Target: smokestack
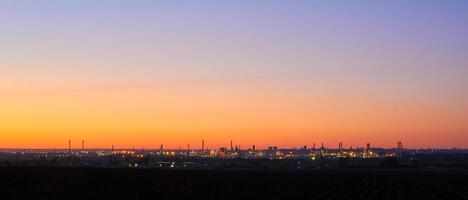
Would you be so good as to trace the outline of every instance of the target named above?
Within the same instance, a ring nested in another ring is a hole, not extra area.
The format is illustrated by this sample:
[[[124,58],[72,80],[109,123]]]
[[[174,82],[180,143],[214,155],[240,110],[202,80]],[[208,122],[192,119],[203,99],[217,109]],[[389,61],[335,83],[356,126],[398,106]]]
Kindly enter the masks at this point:
[[[254,151],[256,151],[256,146],[254,144],[252,147],[253,152]]]
[[[202,150],[203,152],[205,148],[205,144],[203,139],[202,141]]]
[[[80,152],[84,153],[85,151],[85,142],[86,141],[82,140],[82,151]]]
[[[114,154],[114,145],[112,143],[111,151],[112,149],[112,154]]]
[[[366,153],[368,155],[370,152],[370,147],[371,149],[370,144],[371,143],[367,143],[365,151],[365,155]]]
[[[313,149],[315,152],[316,147],[315,143],[313,143]]]
[[[71,140],[69,140],[69,154],[71,154],[72,153],[71,148]]]
[[[233,141],[231,139],[230,144],[230,148],[232,152],[233,150]]]

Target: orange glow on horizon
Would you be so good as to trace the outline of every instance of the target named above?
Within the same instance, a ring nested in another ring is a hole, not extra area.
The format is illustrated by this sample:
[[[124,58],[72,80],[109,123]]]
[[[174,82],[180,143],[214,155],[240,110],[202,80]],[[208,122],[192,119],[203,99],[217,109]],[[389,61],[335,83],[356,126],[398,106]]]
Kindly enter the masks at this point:
[[[363,146],[368,142],[380,147],[395,147],[398,140],[402,140],[406,147],[467,147],[462,138],[467,129],[461,112],[427,104],[423,100],[400,102],[397,108],[393,107],[392,99],[384,95],[369,99],[344,93],[317,93],[318,95],[306,95],[287,88],[281,88],[250,91],[243,86],[217,87],[194,86],[190,87],[162,89],[158,88],[144,88],[140,89],[31,96],[30,98],[12,96],[2,99],[0,119],[1,143],[0,148],[65,148],[69,139],[76,141],[86,140],[89,148],[110,148],[111,144],[121,148],[159,148],[160,143],[169,148],[184,148],[188,143],[194,148],[199,148],[201,139],[206,139],[208,148],[215,149],[221,146],[229,146],[229,141],[233,140],[244,149],[254,144],[259,148],[265,148],[270,145],[282,147],[297,147],[317,145],[322,142],[331,147],[336,147],[339,141],[344,141],[346,146]]]

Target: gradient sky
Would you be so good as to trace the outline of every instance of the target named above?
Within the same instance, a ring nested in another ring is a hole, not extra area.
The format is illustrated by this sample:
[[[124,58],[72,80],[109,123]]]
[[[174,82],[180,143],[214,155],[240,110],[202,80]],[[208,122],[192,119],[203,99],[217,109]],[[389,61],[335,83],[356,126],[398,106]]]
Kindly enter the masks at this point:
[[[228,146],[230,139],[243,147],[255,144],[259,147],[274,145],[281,147],[297,147],[323,141],[328,147],[334,147],[342,140],[346,146],[363,146],[369,141],[373,146],[392,147],[401,139],[406,147],[468,147],[468,5],[468,1],[442,0],[342,1],[270,0],[266,1],[240,0],[161,1],[137,0],[1,0],[0,5],[0,148],[65,148],[70,137],[77,144],[84,138],[90,147],[110,147],[112,143],[118,147],[155,148],[161,144],[174,149],[189,143],[195,148],[200,146],[200,141],[203,137],[209,147]]]

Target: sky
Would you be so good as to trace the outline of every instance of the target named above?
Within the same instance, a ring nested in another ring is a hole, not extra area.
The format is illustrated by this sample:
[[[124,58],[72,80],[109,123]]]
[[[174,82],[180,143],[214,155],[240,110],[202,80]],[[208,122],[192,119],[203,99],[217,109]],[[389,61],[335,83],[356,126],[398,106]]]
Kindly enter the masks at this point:
[[[67,148],[69,138],[78,146],[83,139],[89,147],[108,148],[112,145],[122,148],[157,148],[161,143],[169,148],[190,145],[199,149],[202,138],[210,149],[229,145],[230,140],[242,147],[256,146],[262,148],[275,145],[284,148],[323,143],[332,149],[342,140],[345,146],[364,146],[369,142],[372,146],[395,147],[399,140],[408,148],[468,148],[468,1],[446,0],[339,1],[335,0],[192,0],[99,0],[0,0],[0,148]]]

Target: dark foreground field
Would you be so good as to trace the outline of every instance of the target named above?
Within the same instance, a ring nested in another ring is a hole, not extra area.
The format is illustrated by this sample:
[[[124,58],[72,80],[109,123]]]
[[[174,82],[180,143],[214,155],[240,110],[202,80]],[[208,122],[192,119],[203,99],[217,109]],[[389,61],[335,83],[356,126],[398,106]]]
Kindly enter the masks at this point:
[[[22,198],[37,199],[178,199],[342,199],[419,199],[423,200],[436,199],[468,199],[468,171],[429,171],[395,170],[313,170],[309,171],[239,170],[167,170],[76,168],[0,168],[0,181],[1,194],[0,199],[18,199]]]

